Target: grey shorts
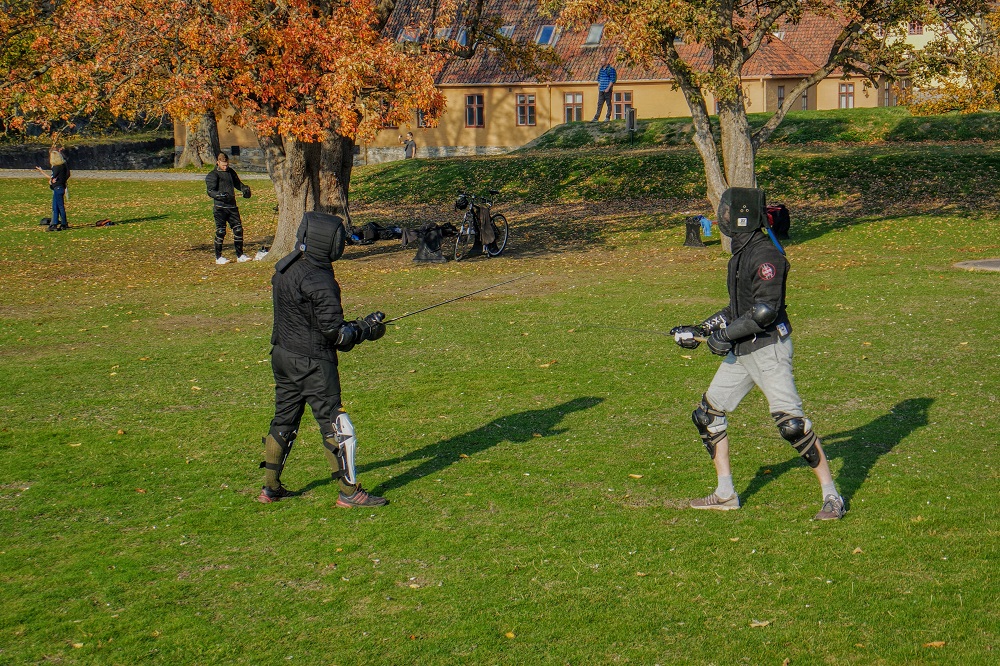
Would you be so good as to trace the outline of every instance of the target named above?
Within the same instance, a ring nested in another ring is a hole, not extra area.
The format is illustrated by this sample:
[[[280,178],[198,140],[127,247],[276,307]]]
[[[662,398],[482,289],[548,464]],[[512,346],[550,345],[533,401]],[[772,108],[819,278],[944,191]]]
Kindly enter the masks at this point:
[[[731,353],[724,358],[706,393],[707,400],[714,407],[727,413],[733,412],[755,385],[761,389],[767,399],[771,413],[784,412],[792,416],[803,417],[802,403],[795,386],[792,368],[793,348],[791,338],[787,337],[783,340],[755,351],[748,355],[736,356]]]

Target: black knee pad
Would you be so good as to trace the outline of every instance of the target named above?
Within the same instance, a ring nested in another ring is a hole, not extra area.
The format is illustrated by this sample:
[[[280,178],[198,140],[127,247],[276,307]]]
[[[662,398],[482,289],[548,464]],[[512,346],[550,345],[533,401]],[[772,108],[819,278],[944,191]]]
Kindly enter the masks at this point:
[[[805,417],[792,416],[783,412],[772,413],[781,436],[792,445],[799,454],[812,468],[816,468],[820,462],[820,454],[817,446],[818,438],[812,430],[811,422]]]
[[[692,420],[697,429],[705,447],[710,456],[714,461],[717,443],[726,437],[726,428],[727,424],[725,412],[715,409],[708,401],[704,394],[699,405],[692,413]]]

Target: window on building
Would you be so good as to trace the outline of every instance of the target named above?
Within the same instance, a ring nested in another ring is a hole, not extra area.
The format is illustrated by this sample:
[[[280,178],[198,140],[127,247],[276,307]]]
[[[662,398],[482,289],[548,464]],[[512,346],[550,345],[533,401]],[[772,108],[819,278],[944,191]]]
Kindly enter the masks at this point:
[[[777,88],[777,104],[779,108],[784,104],[785,100],[785,86],[779,85]]]
[[[613,119],[626,119],[628,110],[632,108],[632,91],[613,92]]]
[[[604,24],[592,24],[588,32],[584,45],[587,46],[595,46],[601,43],[604,29]]]
[[[884,83],[884,93],[883,106],[887,107],[896,105],[893,102],[892,95],[891,84],[887,79]]]
[[[436,28],[434,34],[434,38],[440,40],[446,40],[450,39],[452,32],[452,28],[447,27],[445,28]]]
[[[849,109],[854,108],[854,83],[841,83],[839,86],[839,108],[844,109]]]
[[[807,88],[801,93],[801,110],[808,110],[809,106],[809,89]]]
[[[504,25],[498,31],[501,36],[508,38],[512,37],[515,29],[515,25]]]
[[[485,127],[484,112],[484,96],[481,94],[474,94],[470,95],[466,95],[466,127]]]
[[[535,101],[535,94],[518,94],[516,98],[517,104],[517,124],[520,126],[533,126],[536,124]]]
[[[416,111],[416,123],[417,127],[424,128],[429,127],[427,120],[424,110],[418,109]]]
[[[924,31],[924,27],[922,23],[914,21],[916,22],[910,22],[908,26],[908,31],[910,35],[922,35]]]
[[[396,40],[399,42],[415,42],[419,41],[420,34],[419,29],[413,26],[409,26],[401,29]]]
[[[577,122],[583,120],[583,93],[577,92],[564,93],[564,114],[565,122]]]
[[[536,44],[543,45],[553,46],[556,40],[556,30],[554,25],[544,25],[539,28],[536,40]]]
[[[468,45],[468,33],[466,29],[462,28],[459,32],[456,40],[459,45],[464,47]]]

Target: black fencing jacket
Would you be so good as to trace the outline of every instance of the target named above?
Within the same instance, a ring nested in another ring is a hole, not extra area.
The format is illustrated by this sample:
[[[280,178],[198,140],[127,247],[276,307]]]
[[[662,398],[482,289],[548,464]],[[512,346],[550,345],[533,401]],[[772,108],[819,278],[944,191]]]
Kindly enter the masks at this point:
[[[734,344],[733,351],[737,356],[744,355],[777,342],[791,334],[791,327],[786,311],[785,296],[787,275],[790,265],[784,255],[765,233],[755,232],[744,248],[736,252],[728,263],[727,286],[731,304],[721,312],[728,322],[726,332]],[[755,303],[766,303],[778,313],[777,318],[769,325],[762,327],[750,317]]]
[[[330,263],[323,263],[305,254],[282,273],[276,271],[272,279],[272,289],[274,316],[271,343],[292,352],[313,358],[337,362],[337,352],[334,344],[344,319],[341,301],[341,291]]]
[[[225,171],[220,171],[216,166],[206,177],[207,194],[214,200],[214,207],[236,207],[236,192],[241,191],[244,186],[237,174],[230,165]]]

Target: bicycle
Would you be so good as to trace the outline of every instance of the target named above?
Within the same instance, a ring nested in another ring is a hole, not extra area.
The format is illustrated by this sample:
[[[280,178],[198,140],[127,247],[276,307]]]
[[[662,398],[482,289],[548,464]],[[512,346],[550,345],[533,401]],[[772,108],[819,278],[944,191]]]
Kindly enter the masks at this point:
[[[494,240],[490,243],[484,243],[479,217],[481,208],[491,211],[493,203],[492,198],[478,196],[461,191],[456,200],[455,206],[457,210],[464,210],[463,218],[456,237],[455,250],[455,261],[483,253],[490,257],[500,256],[508,243],[509,226],[505,217],[499,213],[490,213],[489,219],[494,229]],[[488,190],[489,197],[494,197],[500,193],[496,190]]]

